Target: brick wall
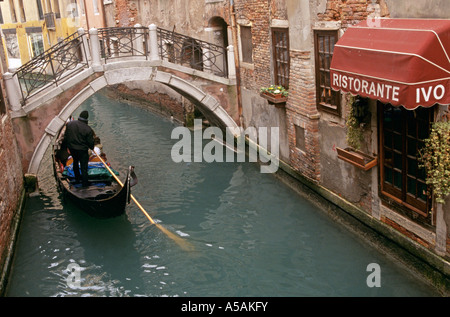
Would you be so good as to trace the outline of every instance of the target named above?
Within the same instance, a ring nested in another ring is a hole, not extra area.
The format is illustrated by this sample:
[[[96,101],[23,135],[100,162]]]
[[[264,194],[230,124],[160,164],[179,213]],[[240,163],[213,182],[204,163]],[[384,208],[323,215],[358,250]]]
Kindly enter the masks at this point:
[[[286,113],[288,121],[288,131],[290,154],[290,162],[293,168],[297,170],[304,175],[315,180],[320,180],[320,157],[318,119],[315,97],[315,79],[314,72],[311,65],[313,59],[312,52],[299,52],[291,51],[290,54],[291,61],[289,98],[286,109]],[[305,145],[305,149],[299,149],[296,144],[297,140],[296,130],[295,125],[304,129]]]
[[[136,18],[138,14],[136,7],[133,1],[125,0],[115,0],[114,14],[115,22],[114,26],[121,27],[125,27],[132,26],[137,23]]]
[[[366,19],[373,11],[372,0],[327,0],[326,11],[317,15],[318,21],[341,21],[342,25],[342,28],[347,29],[346,28],[359,22]],[[388,9],[386,4],[384,0],[376,0],[374,4],[379,5],[379,15],[383,17],[389,16]]]
[[[236,18],[238,22],[244,20],[250,22],[251,26],[253,50],[253,69],[241,68],[241,83],[244,88],[258,90],[260,87],[270,85],[272,80],[271,70],[270,37],[269,5],[267,1],[251,0],[240,1],[235,1]]]
[[[14,220],[20,204],[23,186],[23,178],[21,161],[10,118],[6,115],[0,115],[0,127],[1,131],[0,136],[0,221],[0,279],[7,268],[5,266],[10,251],[9,247],[15,233]],[[2,290],[2,285],[0,284],[0,294]],[[1,284],[5,281],[0,280]]]

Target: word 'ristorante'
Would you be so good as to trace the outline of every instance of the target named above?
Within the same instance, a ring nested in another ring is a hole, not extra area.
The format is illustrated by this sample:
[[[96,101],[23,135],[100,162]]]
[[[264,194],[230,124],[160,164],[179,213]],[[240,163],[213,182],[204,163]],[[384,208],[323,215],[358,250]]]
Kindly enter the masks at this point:
[[[401,87],[384,83],[377,83],[345,75],[342,75],[334,73],[333,76],[333,85],[337,87],[357,93],[360,93],[376,97],[378,100],[379,98],[391,100],[398,103],[399,99],[400,88]]]

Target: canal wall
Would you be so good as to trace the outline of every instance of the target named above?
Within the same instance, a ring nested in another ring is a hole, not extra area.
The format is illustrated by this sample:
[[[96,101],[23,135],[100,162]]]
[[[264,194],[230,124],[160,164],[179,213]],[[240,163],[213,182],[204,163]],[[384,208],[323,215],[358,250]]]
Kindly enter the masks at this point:
[[[24,180],[21,163],[20,155],[12,125],[11,118],[8,113],[1,111],[0,118],[0,176],[1,174],[0,182],[0,297],[4,294],[6,284],[13,257],[14,246],[20,222],[22,209],[25,199]],[[0,96],[4,105],[5,100],[3,99],[4,93]]]

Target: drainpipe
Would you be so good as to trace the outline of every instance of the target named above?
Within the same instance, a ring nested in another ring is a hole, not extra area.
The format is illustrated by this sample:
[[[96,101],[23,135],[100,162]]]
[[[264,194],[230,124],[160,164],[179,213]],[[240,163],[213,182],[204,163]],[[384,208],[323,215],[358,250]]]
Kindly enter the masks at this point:
[[[235,48],[234,53],[236,72],[236,77],[237,99],[238,109],[239,121],[240,127],[243,128],[242,106],[241,87],[240,69],[239,54],[239,49],[237,37],[236,17],[236,13],[234,5],[234,0],[230,0],[230,7],[229,5],[232,31],[234,46]]]

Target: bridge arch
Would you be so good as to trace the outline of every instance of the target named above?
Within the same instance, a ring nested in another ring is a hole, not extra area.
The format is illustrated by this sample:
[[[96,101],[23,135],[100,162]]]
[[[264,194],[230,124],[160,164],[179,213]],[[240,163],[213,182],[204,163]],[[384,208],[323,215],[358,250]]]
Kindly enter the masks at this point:
[[[190,81],[167,71],[165,67],[160,68],[153,62],[139,60],[118,62],[103,65],[103,74],[96,77],[89,76],[94,72],[91,68],[82,72],[75,77],[81,77],[81,80],[88,78],[94,78],[87,83],[62,109],[47,125],[43,131],[38,143],[35,148],[27,169],[27,174],[37,175],[40,164],[47,150],[56,135],[73,112],[86,100],[98,91],[106,87],[126,82],[141,81],[153,81],[166,85],[181,94],[187,97],[196,104],[202,112],[207,112],[209,117],[214,118],[214,123],[219,125],[222,128],[227,128],[231,130],[235,136],[239,135],[240,129],[237,123],[221,105],[218,99],[213,95],[195,85]],[[53,92],[47,92],[48,99],[57,97],[58,93],[64,91],[65,88],[55,87]],[[30,112],[42,102],[42,97],[35,104],[31,103],[27,106],[21,111]],[[73,80],[72,86],[77,80]],[[160,62],[160,66],[165,62]]]

